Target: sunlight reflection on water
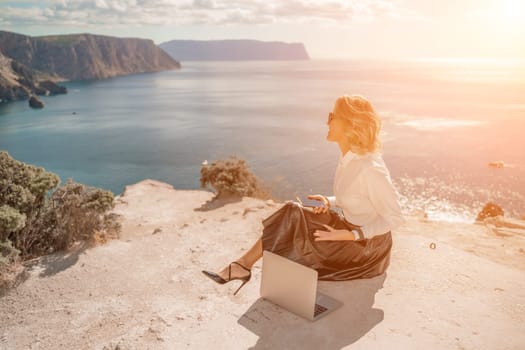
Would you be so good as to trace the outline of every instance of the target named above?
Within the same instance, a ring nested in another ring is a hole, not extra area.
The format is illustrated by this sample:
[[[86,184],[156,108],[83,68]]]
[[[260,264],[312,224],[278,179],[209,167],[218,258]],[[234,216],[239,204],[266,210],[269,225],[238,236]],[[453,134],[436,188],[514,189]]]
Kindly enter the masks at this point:
[[[252,170],[272,187],[275,197],[282,200],[313,193],[331,193],[332,181],[339,154],[337,146],[326,142],[326,116],[338,95],[359,93],[369,98],[383,119],[384,157],[401,196],[405,212],[425,210],[430,218],[452,221],[471,221],[487,201],[499,202],[509,214],[520,215],[525,212],[525,67],[482,62],[470,68],[466,62],[418,62],[330,61],[316,60],[301,62],[186,62],[180,71],[141,74],[98,81],[66,83],[69,95],[42,98],[46,105],[40,112],[29,109],[26,101],[0,105],[0,147],[19,160],[40,166],[57,173],[64,180],[68,178],[121,193],[125,185],[149,178],[168,182],[181,189],[199,189],[200,164],[206,159],[211,161],[234,154],[246,160]],[[500,169],[490,169],[487,163],[501,160],[510,166]]]

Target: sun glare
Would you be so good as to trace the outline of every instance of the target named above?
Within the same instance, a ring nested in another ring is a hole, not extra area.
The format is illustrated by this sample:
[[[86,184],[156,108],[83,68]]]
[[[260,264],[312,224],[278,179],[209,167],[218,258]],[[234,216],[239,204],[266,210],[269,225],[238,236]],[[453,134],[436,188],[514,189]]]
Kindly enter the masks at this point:
[[[506,0],[505,2],[504,9],[504,13],[507,18],[524,20],[525,21],[523,0]]]
[[[487,8],[486,24],[491,25],[493,30],[497,31],[501,34],[505,35],[506,40],[511,40],[514,45],[518,44],[514,41],[525,34],[525,0],[506,0],[500,2],[496,1],[492,3],[493,5],[489,8]]]

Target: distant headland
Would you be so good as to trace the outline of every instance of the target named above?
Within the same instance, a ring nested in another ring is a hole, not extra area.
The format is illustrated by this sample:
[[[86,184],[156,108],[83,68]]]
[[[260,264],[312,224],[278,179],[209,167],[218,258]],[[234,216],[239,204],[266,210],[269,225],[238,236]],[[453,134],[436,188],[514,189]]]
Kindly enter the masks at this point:
[[[207,41],[185,40],[172,40],[158,45],[173,58],[182,61],[231,61],[254,60],[310,60],[309,56],[303,44],[299,43],[267,42],[252,40],[211,40]]]
[[[66,93],[65,89],[52,83],[67,80],[81,80],[100,79],[129,74],[160,71],[180,68],[180,63],[173,59],[149,39],[124,38],[87,34],[74,34],[33,37],[0,30],[0,102],[28,99],[33,95],[46,95],[58,93]]]

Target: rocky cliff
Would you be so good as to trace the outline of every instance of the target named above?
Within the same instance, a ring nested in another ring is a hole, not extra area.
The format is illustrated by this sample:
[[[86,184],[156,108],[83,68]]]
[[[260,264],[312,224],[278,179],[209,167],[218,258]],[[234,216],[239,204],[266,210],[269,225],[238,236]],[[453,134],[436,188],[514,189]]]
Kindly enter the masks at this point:
[[[180,64],[155,45],[152,40],[129,38],[123,38],[86,34],[61,35],[37,37],[31,37],[10,32],[0,31],[0,49],[4,55],[38,71],[48,73],[67,80],[101,79],[121,75],[146,72],[152,72],[180,68]]]
[[[2,102],[20,99],[28,98],[28,93],[27,91],[18,80],[20,78],[18,74],[13,70],[12,65],[12,60],[4,56],[0,51],[0,103]]]
[[[158,45],[167,52],[174,58],[183,61],[215,60],[219,61],[224,60],[309,60],[309,56],[303,44],[299,43],[269,42],[265,42],[253,40],[223,40],[205,41],[183,40],[174,40]]]
[[[10,101],[30,98],[32,95],[48,95],[63,94],[67,93],[67,89],[54,83],[52,80],[45,80],[46,74],[40,74],[24,65],[14,60],[7,57],[0,52],[0,103]],[[33,96],[33,100],[39,100]]]
[[[152,40],[129,38],[119,38],[87,34],[64,35],[33,37],[10,32],[0,31],[0,99],[5,101],[28,98],[30,94],[47,94],[50,90],[43,88],[40,92],[37,88],[42,80],[75,80],[98,79],[136,73],[153,72],[180,68],[180,64],[154,44]]]

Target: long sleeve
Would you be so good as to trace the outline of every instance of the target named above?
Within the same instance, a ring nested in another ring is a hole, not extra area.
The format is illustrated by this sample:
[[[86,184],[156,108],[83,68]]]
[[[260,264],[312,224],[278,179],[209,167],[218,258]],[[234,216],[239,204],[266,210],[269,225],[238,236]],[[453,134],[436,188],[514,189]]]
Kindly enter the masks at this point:
[[[328,200],[331,207],[336,207],[336,197],[334,196],[326,196],[326,197]]]
[[[385,168],[371,167],[363,174],[370,201],[377,213],[376,218],[372,221],[361,227],[361,228],[366,239],[376,235],[385,233],[397,227],[405,222],[399,205],[397,192],[395,190],[387,170]]]

